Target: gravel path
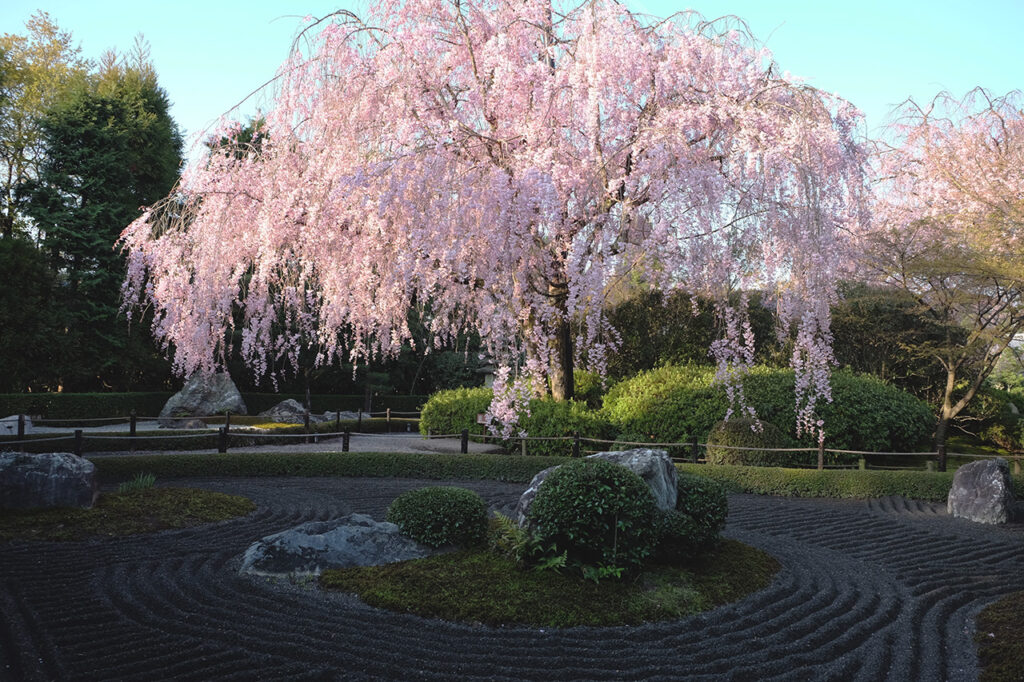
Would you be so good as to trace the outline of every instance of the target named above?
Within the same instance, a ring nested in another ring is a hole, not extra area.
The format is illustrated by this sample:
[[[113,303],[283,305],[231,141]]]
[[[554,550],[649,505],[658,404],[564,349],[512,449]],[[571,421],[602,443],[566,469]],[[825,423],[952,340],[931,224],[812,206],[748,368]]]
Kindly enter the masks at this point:
[[[739,495],[731,497],[728,535],[771,552],[784,566],[772,586],[738,603],[690,619],[638,627],[554,629],[457,624],[376,610],[345,596],[325,596],[309,589],[237,576],[238,556],[257,538],[302,522],[360,511],[380,519],[396,494],[433,482],[398,479],[207,479],[187,479],[186,484],[247,495],[259,503],[258,511],[243,519],[193,529],[79,543],[9,543],[0,547],[0,678],[14,680],[211,679],[362,679],[811,680],[974,680],[977,674],[972,637],[973,618],[984,605],[1009,592],[1024,589],[1024,526],[989,528],[949,519],[940,506],[893,499],[870,501],[801,500]],[[493,508],[510,510],[524,486],[477,481],[456,483],[477,490]]]

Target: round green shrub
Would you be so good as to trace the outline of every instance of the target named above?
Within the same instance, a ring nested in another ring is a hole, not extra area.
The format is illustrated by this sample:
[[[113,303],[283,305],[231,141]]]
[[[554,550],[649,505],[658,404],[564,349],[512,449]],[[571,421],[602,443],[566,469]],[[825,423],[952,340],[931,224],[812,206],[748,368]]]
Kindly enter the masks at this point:
[[[655,501],[650,490],[640,477],[625,467],[608,461],[582,458],[563,465],[551,472],[541,485],[528,512],[528,517],[535,536],[542,545],[554,545],[557,552],[566,552],[568,565],[584,571],[589,567],[606,568],[620,568],[627,572],[637,569],[651,554],[657,540]]]
[[[794,456],[803,453],[780,453],[757,450],[733,450],[728,447],[771,448],[785,448],[791,446],[791,442],[779,428],[769,422],[743,417],[734,417],[726,421],[720,421],[712,429],[707,439],[706,458],[708,464],[752,465],[761,466],[783,466],[794,462]]]
[[[694,437],[705,443],[713,426],[724,418],[729,405],[723,389],[712,385],[714,367],[666,366],[640,374],[613,386],[605,396],[602,412],[618,432],[644,435],[654,442],[679,442]],[[912,452],[927,446],[934,428],[934,417],[928,405],[909,394],[872,377],[839,370],[831,378],[833,403],[819,402],[818,412],[824,423],[826,447],[847,450]],[[794,374],[792,370],[754,367],[743,382],[748,404],[755,409],[760,419],[775,424],[787,434],[795,436],[796,413],[794,391]],[[803,447],[815,447],[818,443],[812,434],[795,441]],[[829,454],[829,463],[856,461],[857,456],[837,456]]]
[[[387,511],[386,520],[399,526],[402,532],[419,542],[432,547],[451,545],[470,547],[482,544],[485,540],[488,526],[488,512],[486,504],[477,493],[463,488],[444,486],[422,488],[404,493],[394,500]]]
[[[724,526],[728,512],[728,503],[725,489],[719,482],[704,476],[680,473],[678,477],[676,509],[692,518],[698,527],[693,539],[696,547],[700,548],[709,546],[717,540],[720,532]]]
[[[458,434],[466,428],[472,434],[485,434],[485,427],[477,422],[477,415],[486,412],[493,398],[493,391],[489,388],[462,388],[440,391],[430,396],[421,411],[419,429],[422,435],[435,434]]]
[[[673,509],[668,510],[659,510],[658,515],[657,534],[658,538],[656,555],[659,560],[669,562],[676,562],[683,561],[692,556],[698,544],[695,539],[699,533],[699,529],[694,519],[686,513]]]

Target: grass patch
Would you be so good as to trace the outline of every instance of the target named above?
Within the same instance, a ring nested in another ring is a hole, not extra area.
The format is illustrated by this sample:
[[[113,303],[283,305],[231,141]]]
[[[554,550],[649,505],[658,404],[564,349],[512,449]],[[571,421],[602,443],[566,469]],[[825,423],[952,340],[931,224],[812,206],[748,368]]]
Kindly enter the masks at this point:
[[[243,497],[190,488],[157,488],[149,487],[122,493],[102,493],[92,509],[62,508],[57,509],[0,511],[0,539],[18,539],[76,541],[94,537],[127,535],[194,526],[243,516],[255,510],[256,506],[251,500]]]
[[[978,656],[981,669],[980,682],[1018,682],[1024,679],[1024,592],[1016,592],[986,607],[978,616],[975,640],[978,646]]]
[[[780,566],[775,559],[759,550],[731,540],[724,540],[697,561],[680,566],[650,566],[636,580],[590,582],[573,575],[517,568],[513,561],[481,549],[380,566],[350,568],[325,571],[320,578],[322,588],[354,593],[372,606],[430,617],[492,625],[511,624],[550,627],[634,625],[645,622],[677,619],[731,602],[769,585]]]

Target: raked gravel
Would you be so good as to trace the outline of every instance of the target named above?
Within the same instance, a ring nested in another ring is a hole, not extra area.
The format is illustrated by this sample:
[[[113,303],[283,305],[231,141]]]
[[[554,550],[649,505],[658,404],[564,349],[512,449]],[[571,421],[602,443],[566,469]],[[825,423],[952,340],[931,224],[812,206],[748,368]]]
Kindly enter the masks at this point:
[[[984,605],[1024,586],[1024,526],[984,527],[948,517],[942,506],[893,498],[870,501],[803,500],[741,495],[731,496],[727,535],[772,553],[784,566],[771,586],[739,602],[685,620],[632,627],[557,629],[451,623],[371,608],[350,597],[237,575],[239,556],[257,538],[305,522],[361,511],[381,520],[389,503],[401,492],[437,482],[402,479],[203,478],[174,482],[250,496],[259,509],[247,518],[192,529],[77,543],[10,542],[0,548],[0,680],[188,679],[193,680],[452,679],[527,680],[975,680],[978,673],[972,636],[974,617]],[[452,482],[478,491],[493,508],[510,512],[524,486],[493,482]]]

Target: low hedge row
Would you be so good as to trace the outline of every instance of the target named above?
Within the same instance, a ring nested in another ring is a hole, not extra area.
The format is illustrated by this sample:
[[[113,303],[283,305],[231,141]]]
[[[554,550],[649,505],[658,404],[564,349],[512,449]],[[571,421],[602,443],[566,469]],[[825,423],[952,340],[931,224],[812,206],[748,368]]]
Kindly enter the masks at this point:
[[[129,393],[46,393],[0,394],[0,416],[19,414],[36,415],[49,419],[81,419],[105,417],[128,417],[133,409],[139,416],[156,417],[174,392],[133,392]],[[312,407],[319,415],[328,410],[357,411],[364,406],[364,395],[347,395],[313,394],[311,398]],[[419,411],[429,396],[382,395],[373,397],[372,407],[375,412],[387,410],[409,412]],[[242,392],[242,397],[250,414],[255,414],[269,409],[283,400],[292,399],[304,404],[305,396],[301,394],[275,394]]]
[[[732,491],[756,494],[798,497],[851,498],[875,498],[889,496],[901,496],[906,498],[941,502],[947,499],[955,472],[886,471],[874,470],[819,470],[678,463],[677,468],[683,472],[699,474],[723,483]],[[1013,476],[1016,498],[1024,498],[1024,476]]]
[[[93,457],[101,478],[107,482],[127,480],[141,473],[153,473],[158,479],[197,476],[331,476],[420,478],[434,480],[494,480],[527,484],[538,471],[572,460],[559,457],[527,457],[497,454],[383,453],[230,453],[213,455],[183,454]],[[733,492],[798,497],[863,498],[898,496],[921,500],[943,501],[947,498],[954,473],[904,471],[816,470],[693,464],[676,464],[680,472],[700,475],[719,481]],[[1024,476],[1014,476],[1015,495],[1024,499]]]
[[[84,453],[134,451],[186,451],[218,448],[220,435],[216,432],[199,432],[168,429],[156,431],[138,431],[134,440],[126,433],[86,433],[82,448]],[[13,450],[33,453],[63,451],[72,451],[74,444],[73,431],[65,433],[31,433],[20,440],[15,436],[0,436],[0,451]],[[310,434],[334,433],[337,429],[342,431],[347,428],[353,433],[415,432],[419,423],[415,419],[393,419],[390,424],[383,418],[366,419],[360,423],[355,420],[341,420],[340,427],[334,420],[311,425]],[[306,435],[302,424],[273,429],[272,438],[233,429],[229,433],[228,449],[270,444],[281,445],[303,443]],[[213,427],[224,424],[223,417],[204,420]],[[9,442],[18,442],[23,444],[7,446]],[[189,435],[189,438],[175,438],[182,435]]]
[[[420,478],[434,480],[469,480],[484,479],[527,484],[540,470],[569,461],[563,458],[543,457],[526,457],[490,454],[468,455],[429,453],[230,453],[213,455],[183,454],[96,457],[92,458],[102,480],[109,482],[129,479],[140,473],[153,473],[158,479],[199,476],[326,476]]]

